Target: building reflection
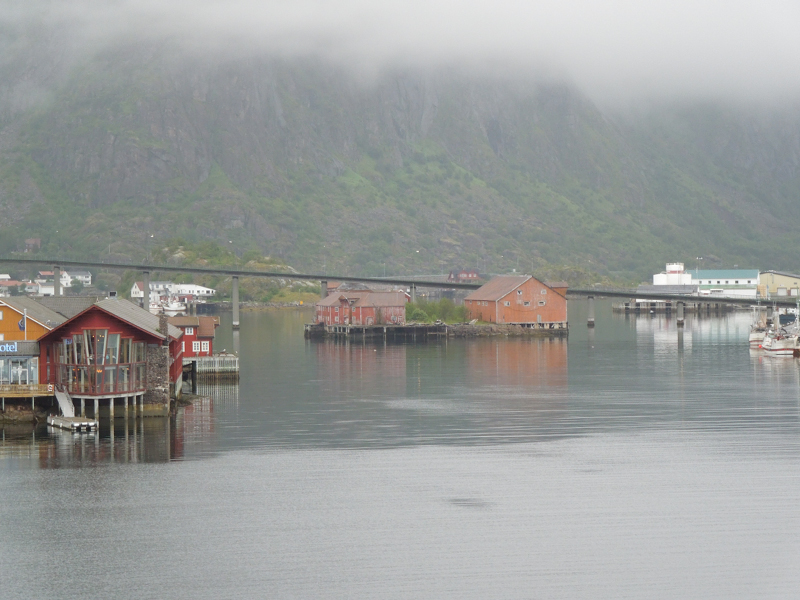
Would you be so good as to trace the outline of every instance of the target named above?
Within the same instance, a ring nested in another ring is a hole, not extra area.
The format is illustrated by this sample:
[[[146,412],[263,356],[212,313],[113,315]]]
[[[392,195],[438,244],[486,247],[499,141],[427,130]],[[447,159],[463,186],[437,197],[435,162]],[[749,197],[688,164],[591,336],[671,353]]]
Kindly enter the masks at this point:
[[[316,355],[317,377],[323,393],[328,392],[344,393],[348,395],[369,396],[379,391],[383,394],[404,394],[406,389],[407,355],[407,345],[394,343],[370,343],[352,342],[345,340],[308,341],[309,346]]]
[[[0,425],[0,459],[33,463],[44,469],[96,466],[107,464],[163,463],[214,450],[217,443],[216,420],[214,413],[215,404],[238,402],[238,386],[232,385],[215,386],[207,385],[202,390],[206,396],[195,400],[192,405],[179,408],[174,416],[166,418],[115,419],[113,428],[107,419],[101,420],[99,431],[91,433],[74,433],[38,424]]]
[[[568,387],[568,344],[565,338],[542,339],[538,338],[513,338],[511,339],[490,339],[471,342],[466,347],[466,355],[468,367],[466,374],[474,385],[512,385],[524,388],[537,387]]]

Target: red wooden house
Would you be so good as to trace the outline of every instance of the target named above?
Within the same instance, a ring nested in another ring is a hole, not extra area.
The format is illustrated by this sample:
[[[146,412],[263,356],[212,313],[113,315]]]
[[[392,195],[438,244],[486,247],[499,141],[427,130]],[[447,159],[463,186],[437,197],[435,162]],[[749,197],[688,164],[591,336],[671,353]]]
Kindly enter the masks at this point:
[[[567,318],[566,284],[554,284],[554,288],[528,275],[518,276],[507,275],[495,277],[482,287],[466,296],[464,303],[467,309],[469,318],[491,323],[506,324],[518,324],[546,328],[567,328]]]
[[[156,316],[126,300],[111,298],[94,303],[39,338],[40,358],[39,362],[40,382],[63,385],[73,398],[98,400],[107,398],[112,404],[115,398],[140,398],[144,406],[151,405],[147,412],[162,412],[169,407],[169,395],[180,395],[182,376],[181,330],[168,324],[165,316]]]
[[[322,300],[316,304],[316,322],[328,325],[352,325],[365,326],[385,324],[405,324],[405,307],[407,300],[407,295],[402,292],[379,292],[359,290],[338,292]]]
[[[215,330],[220,324],[219,317],[211,316],[177,316],[168,318],[169,323],[183,331],[182,342],[183,358],[191,358],[199,356],[209,356],[213,355],[213,343],[215,335]]]

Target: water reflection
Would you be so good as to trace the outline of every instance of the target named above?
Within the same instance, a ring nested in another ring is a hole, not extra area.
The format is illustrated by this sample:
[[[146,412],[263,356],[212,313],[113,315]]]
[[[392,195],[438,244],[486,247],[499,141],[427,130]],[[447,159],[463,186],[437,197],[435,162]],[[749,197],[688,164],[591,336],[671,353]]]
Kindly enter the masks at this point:
[[[27,424],[0,426],[0,457],[31,463],[45,469],[93,466],[116,463],[161,463],[213,453],[217,448],[217,420],[214,413],[216,405],[234,406],[238,400],[238,385],[229,384],[215,385],[199,385],[200,396],[192,405],[180,408],[172,418],[116,419],[112,427],[108,420],[101,420],[99,431],[90,433],[74,433],[40,424],[35,426]]]

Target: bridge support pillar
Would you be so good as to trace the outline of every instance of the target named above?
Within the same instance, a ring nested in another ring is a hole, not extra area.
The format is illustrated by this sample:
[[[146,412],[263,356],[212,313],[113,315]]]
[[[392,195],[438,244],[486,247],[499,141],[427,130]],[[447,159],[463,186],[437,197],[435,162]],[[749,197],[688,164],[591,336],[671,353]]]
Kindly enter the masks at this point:
[[[109,418],[112,425],[113,427],[113,423],[115,418],[115,400],[113,397],[109,399]]]
[[[684,327],[684,302],[677,302],[677,327]]]
[[[95,397],[94,402],[94,407],[93,418],[97,421],[99,422],[99,399]]]
[[[191,361],[191,367],[192,389],[192,394],[197,395],[197,361]]]
[[[410,287],[411,302],[414,303],[416,302],[416,285],[412,283]]]
[[[325,299],[327,297],[328,293],[328,282],[324,280],[323,279],[320,283],[320,295],[321,299]]]
[[[239,281],[238,276],[232,276],[232,306],[233,310],[232,327],[235,330],[239,329]]]
[[[85,400],[84,398],[80,398],[80,411],[79,416],[84,418],[86,417],[85,406]]]
[[[129,397],[125,395],[124,400],[124,413],[123,417],[126,423],[129,417]],[[127,434],[127,425],[126,427],[126,436]]]
[[[595,327],[595,315],[594,296],[588,296],[588,310],[587,327],[591,328]]]
[[[150,271],[143,271],[143,304],[142,306],[144,309],[149,311],[150,303]]]
[[[54,281],[54,296],[61,296],[61,271],[60,266],[56,265],[53,269]]]

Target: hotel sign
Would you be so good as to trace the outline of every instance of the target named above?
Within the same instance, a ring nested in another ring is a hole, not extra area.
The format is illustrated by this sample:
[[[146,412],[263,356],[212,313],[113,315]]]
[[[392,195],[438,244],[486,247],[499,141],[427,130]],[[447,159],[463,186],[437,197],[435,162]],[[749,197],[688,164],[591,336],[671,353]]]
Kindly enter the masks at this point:
[[[0,355],[30,356],[31,357],[39,355],[39,343],[35,341],[12,341],[4,342],[0,341]]]

